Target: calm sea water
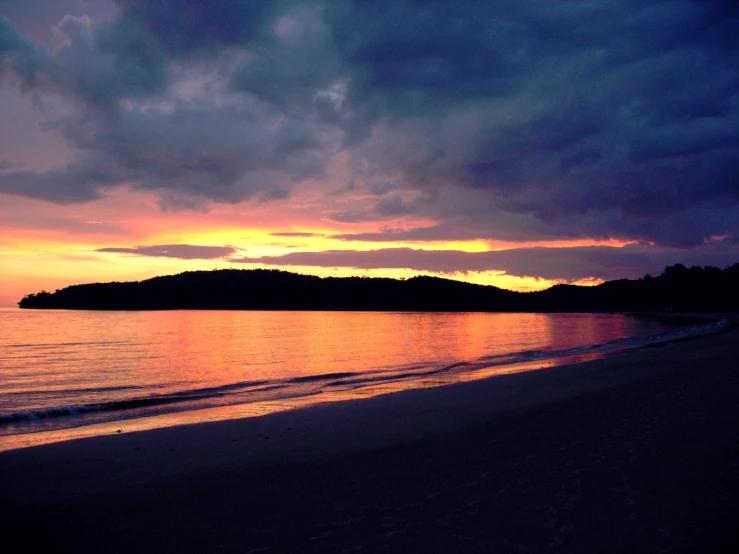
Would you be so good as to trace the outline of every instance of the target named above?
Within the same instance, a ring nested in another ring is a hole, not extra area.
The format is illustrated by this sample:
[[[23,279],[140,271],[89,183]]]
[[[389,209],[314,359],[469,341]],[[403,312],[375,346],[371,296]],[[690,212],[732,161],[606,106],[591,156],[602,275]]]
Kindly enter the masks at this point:
[[[664,319],[605,314],[535,314],[188,311],[146,312],[38,311],[0,309],[0,435],[24,434],[211,407],[310,397],[320,401],[322,395],[390,383],[396,388],[411,387],[420,380],[459,375],[468,377],[483,368],[500,367],[588,352],[598,352],[650,337],[675,335],[675,323]]]

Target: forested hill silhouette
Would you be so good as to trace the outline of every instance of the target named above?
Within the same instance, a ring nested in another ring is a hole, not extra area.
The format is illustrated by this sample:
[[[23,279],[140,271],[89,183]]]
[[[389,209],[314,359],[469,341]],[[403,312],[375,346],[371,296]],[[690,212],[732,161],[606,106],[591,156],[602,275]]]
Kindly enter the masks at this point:
[[[357,277],[341,278],[323,278],[273,270],[226,270],[187,272],[177,275],[157,277],[139,282],[120,282],[74,285],[50,293],[44,291],[24,297],[19,303],[20,308],[107,310],[222,309],[257,310],[356,310],[379,311],[527,311],[546,312],[647,311],[716,312],[739,311],[739,262],[727,268],[670,266],[658,277],[647,276],[637,280],[615,280],[591,287],[556,285],[544,291],[524,293],[433,277],[416,277],[405,280]]]

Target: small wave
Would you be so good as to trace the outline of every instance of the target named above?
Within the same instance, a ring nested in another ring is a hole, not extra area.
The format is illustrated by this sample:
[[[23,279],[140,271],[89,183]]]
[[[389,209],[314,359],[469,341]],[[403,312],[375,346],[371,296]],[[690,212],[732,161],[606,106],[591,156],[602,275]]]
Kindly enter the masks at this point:
[[[386,381],[393,381],[411,378],[415,378],[441,374],[462,367],[469,367],[469,362],[458,362],[453,364],[439,368],[424,371],[396,373],[388,373],[373,377],[369,377],[354,379],[346,379],[330,382],[325,385],[328,387],[335,387],[345,385],[359,385],[376,383]],[[362,375],[377,375],[368,373]]]
[[[161,406],[171,404],[196,401],[225,396],[237,392],[245,391],[253,387],[268,386],[253,389],[252,392],[263,392],[284,387],[285,386],[272,382],[263,380],[234,383],[221,386],[187,390],[166,394],[79,405],[60,406],[45,408],[36,408],[8,413],[0,413],[0,424],[27,421],[86,414],[94,412],[115,411],[121,411],[140,408]]]
[[[16,412],[0,414],[0,423],[8,423],[44,419],[54,417],[74,415],[95,411],[97,405],[78,405],[76,406],[67,406],[48,408],[41,408]]]
[[[286,385],[271,385],[263,387],[254,389],[249,392],[266,392],[286,388]]]
[[[546,349],[530,350],[521,351],[495,355],[485,356],[473,361],[474,366],[481,366],[486,367],[513,364],[532,361],[545,358],[553,358],[569,356],[601,347],[601,343],[592,345],[586,345],[560,350],[550,350]]]
[[[594,349],[596,345],[586,345],[577,347],[557,352],[557,355],[566,355],[575,354],[588,351]]]
[[[247,381],[232,383],[211,387],[207,387],[182,391],[176,393],[172,393],[172,395],[185,397],[190,396],[202,396],[212,394],[224,393],[241,389],[246,389],[252,387],[270,384],[273,381],[265,380],[258,380],[254,381]],[[161,395],[165,397],[169,395]]]
[[[95,412],[118,411],[149,406],[161,405],[188,400],[192,400],[192,398],[182,398],[168,397],[166,398],[153,398],[147,399],[143,398],[95,404],[78,405],[68,406],[61,406],[49,408],[38,408],[29,410],[0,414],[0,423],[12,423],[86,414]]]
[[[726,319],[722,319],[707,324],[682,328],[673,332],[665,333],[650,337],[647,340],[650,345],[660,344],[683,340],[714,333],[719,332],[731,326],[731,321]]]
[[[297,377],[285,380],[286,382],[293,383],[302,383],[311,382],[329,379],[334,378],[339,378],[352,377],[362,375],[362,373],[354,372],[342,372],[344,373],[339,373],[321,374]]]

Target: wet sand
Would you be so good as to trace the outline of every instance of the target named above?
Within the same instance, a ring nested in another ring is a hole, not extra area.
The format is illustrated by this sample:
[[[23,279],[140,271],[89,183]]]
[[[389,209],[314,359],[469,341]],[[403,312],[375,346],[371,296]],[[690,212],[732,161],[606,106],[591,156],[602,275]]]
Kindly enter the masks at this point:
[[[739,329],[716,335],[618,354],[592,362],[322,406],[252,418],[90,438],[0,453],[0,492],[4,544],[22,544],[25,551],[64,550],[130,552],[709,552],[734,543],[739,483]]]

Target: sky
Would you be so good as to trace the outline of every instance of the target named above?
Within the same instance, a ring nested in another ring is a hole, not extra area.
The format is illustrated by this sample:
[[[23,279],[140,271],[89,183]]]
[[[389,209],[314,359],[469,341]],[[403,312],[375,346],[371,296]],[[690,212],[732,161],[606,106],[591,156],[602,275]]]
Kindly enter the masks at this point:
[[[538,290],[556,283],[596,284],[605,280],[659,274],[669,264],[727,266],[739,260],[739,5],[733,0],[499,0],[486,2],[451,0],[263,0],[0,0],[0,306],[14,306],[24,294],[87,282],[136,280],[190,270],[274,268],[318,275],[407,277],[425,274],[521,290]]]

